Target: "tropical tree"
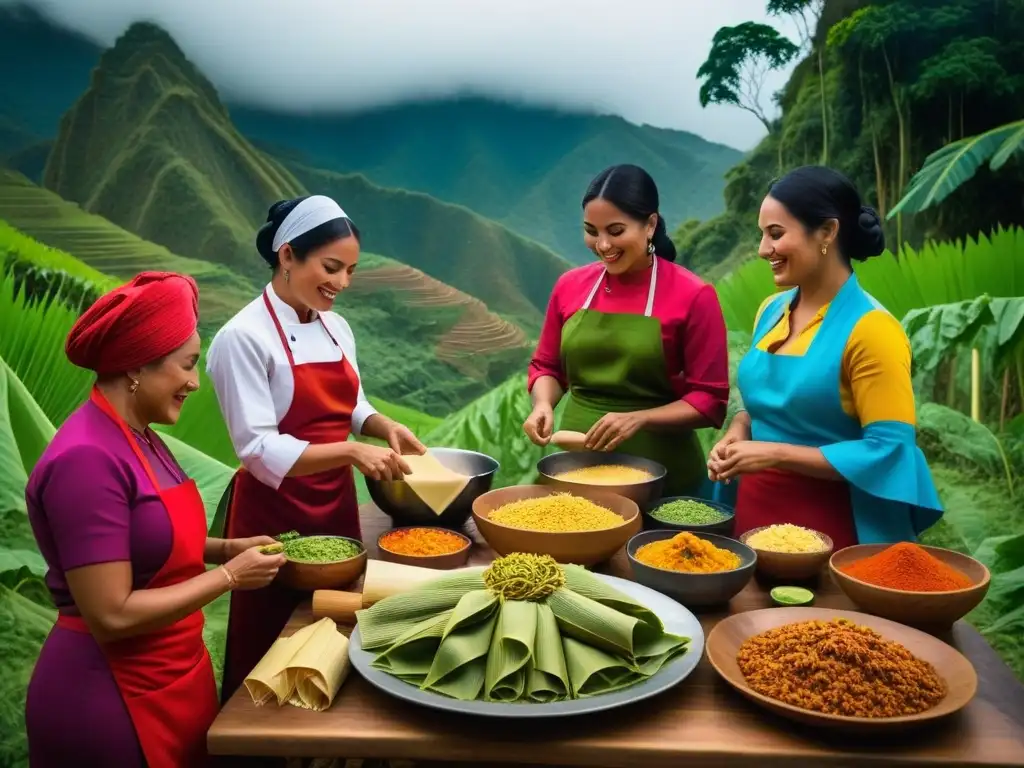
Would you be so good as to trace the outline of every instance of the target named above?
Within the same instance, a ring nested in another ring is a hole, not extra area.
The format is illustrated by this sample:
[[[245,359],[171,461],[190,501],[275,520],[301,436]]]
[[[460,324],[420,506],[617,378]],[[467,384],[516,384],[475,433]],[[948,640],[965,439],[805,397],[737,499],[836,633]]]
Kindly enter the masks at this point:
[[[817,27],[825,5],[825,0],[769,0],[767,10],[771,16],[788,16],[794,19],[798,27],[800,38],[799,47],[800,51],[815,51],[818,72],[822,123],[822,163],[827,165],[829,156],[828,108],[825,90],[824,65],[825,46],[815,44]]]
[[[722,27],[715,34],[708,57],[696,74],[703,83],[700,90],[700,104],[705,108],[710,104],[730,104],[749,112],[759,119],[770,133],[773,127],[760,102],[765,79],[769,72],[785,66],[797,56],[800,48],[768,25],[752,22],[745,22],[735,26]]]

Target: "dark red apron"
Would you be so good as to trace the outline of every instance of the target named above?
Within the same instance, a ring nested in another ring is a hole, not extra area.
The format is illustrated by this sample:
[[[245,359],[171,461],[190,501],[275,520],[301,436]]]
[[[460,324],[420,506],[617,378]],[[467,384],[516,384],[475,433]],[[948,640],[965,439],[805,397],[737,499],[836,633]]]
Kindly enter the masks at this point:
[[[227,538],[274,535],[294,529],[304,535],[317,534],[340,535],[362,540],[352,467],[348,466],[311,475],[285,478],[275,491],[241,468],[236,475],[225,524]],[[285,350],[294,380],[294,393],[289,409],[278,426],[279,432],[316,445],[348,440],[358,396],[359,378],[345,357],[336,362],[296,364],[285,333],[265,291],[263,298]],[[294,610],[309,595],[288,588],[276,582],[258,591],[236,591],[232,593],[227,635],[222,701],[227,701],[277,639]],[[318,318],[326,334],[338,346],[322,320]]]
[[[214,672],[203,638],[204,617],[201,609],[167,627],[101,646],[131,717],[136,733],[149,768],[191,768],[206,763],[206,734],[218,712]],[[152,589],[170,586],[205,573],[204,552],[207,535],[206,513],[194,480],[189,480],[169,489],[161,490],[152,468],[126,424],[100,392],[94,388],[90,400],[118,425],[164,504],[172,526],[173,541],[170,553],[163,566],[144,588]],[[60,614],[56,625],[88,634],[89,630],[82,617]]]
[[[852,507],[849,484],[842,480],[821,479],[777,469],[769,469],[741,476],[739,480],[735,510],[734,536],[738,536],[754,528],[770,525],[788,523],[822,532],[832,538],[835,551],[858,543]]]

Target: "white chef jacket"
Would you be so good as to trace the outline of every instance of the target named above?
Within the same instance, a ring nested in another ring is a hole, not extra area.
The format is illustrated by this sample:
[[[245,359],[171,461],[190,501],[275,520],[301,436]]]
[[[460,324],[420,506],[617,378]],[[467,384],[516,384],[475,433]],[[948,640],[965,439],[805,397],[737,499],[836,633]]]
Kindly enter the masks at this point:
[[[243,466],[264,484],[277,489],[309,443],[278,431],[278,426],[291,406],[294,393],[294,380],[285,349],[261,294],[240,311],[217,332],[208,350],[206,369],[214,387],[235,451]],[[335,312],[319,313],[323,323],[337,342],[336,346],[318,321],[301,323],[296,312],[278,297],[272,286],[267,285],[267,294],[290,344],[295,364],[348,361],[358,377],[354,336],[347,321]],[[377,412],[366,398],[360,381],[356,406],[352,416],[352,433],[359,435],[366,419]]]

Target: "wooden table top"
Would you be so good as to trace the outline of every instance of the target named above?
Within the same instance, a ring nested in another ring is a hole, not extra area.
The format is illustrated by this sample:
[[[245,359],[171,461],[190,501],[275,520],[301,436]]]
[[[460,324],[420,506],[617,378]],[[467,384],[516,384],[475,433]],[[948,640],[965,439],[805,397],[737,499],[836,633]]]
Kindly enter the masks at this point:
[[[980,680],[976,697],[964,710],[924,729],[894,737],[865,740],[804,727],[774,715],[743,698],[720,680],[705,657],[687,679],[665,694],[615,710],[576,717],[520,722],[463,716],[419,707],[381,693],[352,670],[329,711],[318,713],[294,707],[255,707],[244,688],[230,698],[208,733],[209,751],[219,755],[374,758],[526,765],[589,766],[623,768],[685,765],[689,768],[756,765],[760,768],[805,766],[1024,766],[1024,687],[979,634],[962,620],[942,639],[959,649],[973,664]],[[698,614],[706,635],[716,623],[730,614],[772,606],[764,589],[753,581],[723,609]],[[390,526],[390,519],[370,503],[361,509],[364,536],[371,558],[378,535]],[[816,606],[850,610],[854,607],[825,575],[816,589]],[[494,556],[469,522],[467,532],[477,541],[471,563],[488,563]],[[629,565],[622,552],[600,571],[629,579]],[[308,602],[297,610],[283,634],[288,634],[312,621]]]

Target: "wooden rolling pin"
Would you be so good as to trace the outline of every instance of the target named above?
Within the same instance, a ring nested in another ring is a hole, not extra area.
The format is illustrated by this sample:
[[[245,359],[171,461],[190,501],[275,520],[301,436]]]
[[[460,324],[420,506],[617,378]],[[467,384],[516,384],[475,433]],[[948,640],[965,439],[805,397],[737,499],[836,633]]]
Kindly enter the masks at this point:
[[[566,451],[583,451],[586,439],[586,434],[574,431],[560,430],[553,434],[551,440],[554,444]]]
[[[354,623],[357,611],[369,607],[388,596],[412,590],[424,583],[454,572],[477,569],[484,570],[481,566],[445,571],[393,563],[372,559],[367,561],[362,593],[338,590],[314,590],[312,601],[312,612],[316,619],[327,617],[337,622]]]

